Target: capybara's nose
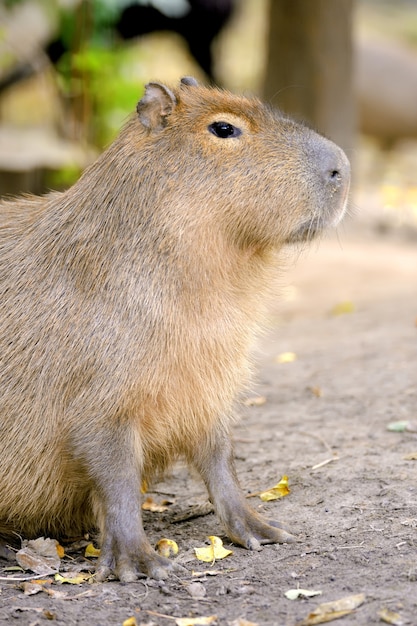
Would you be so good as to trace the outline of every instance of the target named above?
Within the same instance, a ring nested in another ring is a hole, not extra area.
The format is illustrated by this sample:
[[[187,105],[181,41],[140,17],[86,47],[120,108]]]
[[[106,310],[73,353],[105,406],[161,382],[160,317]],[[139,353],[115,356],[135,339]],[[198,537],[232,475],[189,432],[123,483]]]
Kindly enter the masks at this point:
[[[323,145],[320,152],[319,167],[323,183],[330,186],[335,191],[340,188],[342,189],[349,185],[350,179],[350,165],[346,155],[342,149],[331,141],[326,141]]]

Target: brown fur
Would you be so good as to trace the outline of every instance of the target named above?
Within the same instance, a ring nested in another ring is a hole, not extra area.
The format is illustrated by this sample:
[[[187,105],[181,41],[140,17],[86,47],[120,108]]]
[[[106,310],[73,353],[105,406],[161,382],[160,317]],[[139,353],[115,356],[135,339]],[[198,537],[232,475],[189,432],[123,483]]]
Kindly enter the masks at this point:
[[[122,580],[133,580],[140,569],[155,577],[165,576],[168,563],[153,552],[141,527],[139,485],[166,469],[179,456],[184,456],[202,475],[218,513],[232,540],[255,549],[261,543],[290,540],[292,536],[263,521],[251,511],[237,488],[228,433],[233,401],[249,377],[248,353],[262,315],[263,297],[270,282],[275,251],[289,241],[308,239],[323,228],[337,222],[344,210],[349,176],[347,160],[337,147],[308,129],[280,116],[257,101],[198,86],[188,78],[175,92],[154,82],[148,85],[137,111],[112,145],[69,191],[38,197],[23,197],[0,204],[0,528],[3,534],[13,530],[25,536],[82,533],[98,523],[103,533],[102,555],[98,571],[102,579],[113,569]],[[207,129],[213,121],[225,121],[243,130],[239,137],[219,138]]]

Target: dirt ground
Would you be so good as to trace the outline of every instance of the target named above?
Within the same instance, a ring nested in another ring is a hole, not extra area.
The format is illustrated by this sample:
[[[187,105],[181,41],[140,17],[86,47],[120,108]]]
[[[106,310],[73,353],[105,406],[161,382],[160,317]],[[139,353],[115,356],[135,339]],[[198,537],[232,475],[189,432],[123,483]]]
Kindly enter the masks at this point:
[[[367,233],[352,222],[349,227],[315,245],[288,268],[271,315],[271,329],[261,341],[257,354],[257,377],[250,396],[266,397],[264,405],[240,407],[240,420],[234,429],[237,467],[243,489],[250,494],[272,486],[286,473],[292,493],[278,501],[265,503],[255,496],[250,502],[267,516],[285,522],[300,541],[291,545],[267,546],[257,553],[230,545],[213,513],[175,524],[175,516],[207,498],[202,485],[180,465],[152,496],[157,500],[168,497],[175,501],[164,513],[144,512],[145,524],[152,542],[166,536],[177,541],[180,550],[177,559],[188,571],[161,583],[145,579],[129,585],[116,582],[51,586],[65,596],[41,594],[26,596],[17,583],[3,580],[7,576],[25,575],[4,569],[16,564],[0,560],[0,624],[39,625],[51,620],[58,625],[115,626],[134,616],[138,624],[169,626],[179,617],[217,616],[216,624],[230,626],[251,622],[261,626],[296,625],[321,603],[363,593],[366,601],[353,613],[339,621],[343,626],[381,624],[380,610],[388,609],[398,614],[394,624],[417,624],[417,461],[406,458],[417,451],[417,239]],[[193,548],[203,546],[208,535],[219,535],[234,554],[212,565],[196,561]],[[297,587],[322,593],[310,599],[287,600],[284,592]],[[387,425],[408,419],[412,428],[403,432],[389,431]],[[279,363],[276,356],[286,352],[296,353],[294,362]],[[346,302],[344,314],[331,313],[334,306]],[[65,557],[62,569],[71,568],[73,562]]]

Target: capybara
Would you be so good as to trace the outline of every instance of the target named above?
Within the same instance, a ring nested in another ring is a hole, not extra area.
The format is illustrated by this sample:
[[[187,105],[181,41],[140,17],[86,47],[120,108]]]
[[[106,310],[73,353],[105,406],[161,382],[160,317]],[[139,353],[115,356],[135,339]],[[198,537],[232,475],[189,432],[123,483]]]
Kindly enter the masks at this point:
[[[158,82],[148,83],[136,111],[115,141],[69,190],[39,197],[26,196],[0,203],[0,533],[33,537],[42,534],[59,538],[97,528],[101,530],[101,551],[96,574],[101,581],[113,572],[121,581],[132,581],[141,573],[162,579],[173,565],[154,551],[142,528],[140,484],[160,475],[179,456],[184,458],[201,474],[216,512],[232,542],[257,550],[261,544],[292,541],[292,535],[252,510],[240,490],[233,465],[230,431],[233,402],[249,380],[249,350],[262,318],[265,296],[276,265],[276,254],[286,243],[308,241],[327,227],[337,224],[345,210],[350,176],[349,163],[342,150],[330,141],[254,99],[199,85],[188,76],[174,90]]]
[[[355,56],[356,66],[354,86],[357,98],[360,131],[366,134],[375,137],[379,142],[382,148],[391,148],[399,141],[417,138],[417,53],[413,50],[394,42],[363,39],[358,39],[355,46]]]

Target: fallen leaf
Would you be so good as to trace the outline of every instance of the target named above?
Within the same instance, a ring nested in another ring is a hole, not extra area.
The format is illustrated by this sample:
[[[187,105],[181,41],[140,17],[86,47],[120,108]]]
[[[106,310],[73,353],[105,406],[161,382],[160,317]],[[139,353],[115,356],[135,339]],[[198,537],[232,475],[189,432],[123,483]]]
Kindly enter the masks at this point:
[[[305,619],[300,622],[298,622],[296,626],[313,626],[335,620],[351,613],[365,601],[365,594],[358,594],[356,595],[348,596],[336,601],[321,604],[314,609]]]
[[[256,397],[247,398],[243,403],[244,405],[249,407],[252,406],[261,406],[265,404],[266,402],[266,397],[264,396],[254,396]]]
[[[350,301],[344,301],[335,305],[331,310],[331,314],[337,316],[335,315],[349,314],[354,312],[355,308],[354,304]]]
[[[191,571],[191,575],[195,577],[218,576],[217,575],[225,574],[235,570],[227,569],[223,570],[219,570],[209,569],[211,570],[201,571],[201,572],[193,570]]]
[[[35,582],[23,582],[20,587],[24,592],[25,595],[34,595],[43,591],[43,587],[42,585]]]
[[[218,620],[216,615],[206,617],[186,618],[177,618],[174,623],[178,626],[202,626],[212,624]]]
[[[234,620],[235,621],[229,623],[229,626],[260,626],[256,623],[252,622],[246,620],[242,618],[238,618],[240,619]]]
[[[286,591],[284,595],[288,598],[286,599],[294,600],[299,598],[300,597],[305,597],[305,598],[317,596],[322,594],[322,591],[309,590],[301,589],[297,588],[299,589],[293,589]]]
[[[294,361],[298,358],[297,357],[296,353],[292,352],[283,352],[276,357],[276,362],[281,364],[285,363],[289,363]]]
[[[213,563],[217,560],[222,559],[234,553],[232,551],[224,548],[222,540],[218,537],[214,536],[209,536],[208,538],[211,544],[210,546],[202,548],[194,548],[197,559],[204,562],[208,562]]]
[[[392,611],[388,609],[381,609],[383,610],[379,611],[378,616],[383,622],[390,624],[394,626],[401,626],[405,623],[403,619],[399,614]]]
[[[315,397],[322,397],[323,393],[320,387],[316,386],[311,386],[307,388]]]
[[[157,542],[156,547],[157,552],[162,556],[169,558],[169,557],[177,555],[179,550],[177,543],[173,540],[162,538]]]
[[[35,540],[30,540],[27,544],[29,548],[41,556],[50,557],[54,558],[57,556],[61,558],[65,553],[64,548],[59,544],[57,540],[43,537],[40,537]]]
[[[53,612],[46,609],[44,609],[42,613],[44,617],[48,620],[53,621],[57,619],[57,617],[56,613]]]
[[[407,430],[409,424],[409,420],[399,420],[401,421],[392,422],[387,425],[387,430],[394,432],[403,432]]]
[[[287,495],[291,492],[288,486],[288,476],[284,475],[281,479],[278,484],[266,491],[259,494],[260,499],[263,501],[270,501],[278,499]]]
[[[171,502],[168,500],[162,500],[162,502],[158,503],[151,497],[153,496],[148,496],[142,504],[142,509],[153,512],[162,512],[167,511]]]
[[[84,555],[87,559],[92,557],[96,558],[100,556],[100,549],[95,548],[93,544],[89,543],[86,547],[85,550]]]
[[[417,450],[416,452],[410,453],[404,456],[404,460],[417,460]]]
[[[136,618],[133,616],[134,617],[130,617],[122,622],[122,626],[138,626]]]
[[[57,583],[61,584],[65,583],[74,584],[81,584],[89,581],[92,579],[92,575],[89,573],[74,573],[68,572],[65,577],[57,573],[54,578]]]
[[[21,549],[16,554],[16,562],[25,570],[30,570],[40,575],[47,575],[52,574],[58,571],[60,566],[60,557],[58,552],[62,553],[62,548],[55,539],[46,539],[41,537],[35,540],[28,541],[27,545]]]

